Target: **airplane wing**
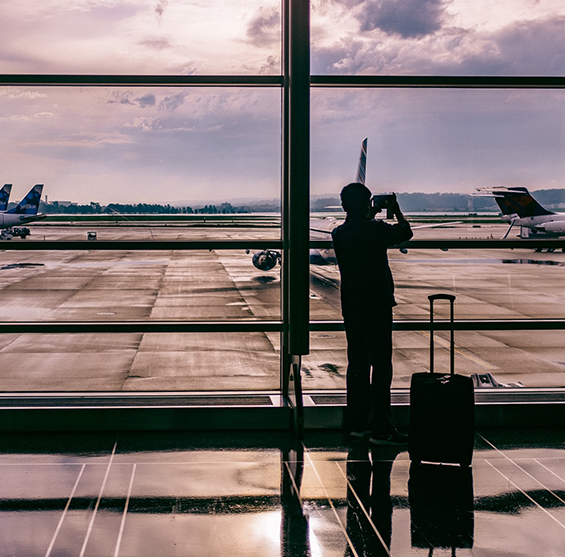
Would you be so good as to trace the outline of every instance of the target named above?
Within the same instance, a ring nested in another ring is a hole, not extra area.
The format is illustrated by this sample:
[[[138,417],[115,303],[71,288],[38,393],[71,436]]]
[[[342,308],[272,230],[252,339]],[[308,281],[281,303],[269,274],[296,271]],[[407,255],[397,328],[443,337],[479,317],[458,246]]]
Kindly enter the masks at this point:
[[[411,226],[412,229],[432,228],[437,227],[448,226],[458,224],[463,224],[464,221],[454,221],[450,222],[438,223],[422,225],[415,226]]]

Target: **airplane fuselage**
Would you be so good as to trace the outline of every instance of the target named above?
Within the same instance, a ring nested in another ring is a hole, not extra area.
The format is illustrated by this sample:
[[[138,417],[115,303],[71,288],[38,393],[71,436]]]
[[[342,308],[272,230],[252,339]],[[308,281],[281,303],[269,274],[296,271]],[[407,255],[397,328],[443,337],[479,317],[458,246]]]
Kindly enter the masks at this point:
[[[514,226],[518,226],[526,228],[530,228],[533,232],[552,235],[565,235],[565,214],[552,214],[550,215],[543,215],[521,218],[516,216],[512,217],[507,215],[503,220],[507,222],[514,222]]]
[[[46,215],[39,214],[33,215],[28,214],[6,213],[0,213],[0,229],[9,228],[34,221],[39,220],[46,218]]]

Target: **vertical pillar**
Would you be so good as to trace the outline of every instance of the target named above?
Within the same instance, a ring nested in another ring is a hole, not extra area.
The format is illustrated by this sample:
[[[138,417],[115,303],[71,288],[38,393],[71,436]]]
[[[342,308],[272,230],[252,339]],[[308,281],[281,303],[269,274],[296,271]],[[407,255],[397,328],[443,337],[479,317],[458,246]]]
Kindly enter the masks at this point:
[[[284,327],[282,343],[283,354],[282,392],[291,399],[295,407],[295,418],[302,419],[302,401],[300,383],[300,356],[309,353],[309,266],[310,126],[310,0],[283,0],[283,61],[284,81],[283,104],[283,170],[282,223],[283,245],[282,312]]]

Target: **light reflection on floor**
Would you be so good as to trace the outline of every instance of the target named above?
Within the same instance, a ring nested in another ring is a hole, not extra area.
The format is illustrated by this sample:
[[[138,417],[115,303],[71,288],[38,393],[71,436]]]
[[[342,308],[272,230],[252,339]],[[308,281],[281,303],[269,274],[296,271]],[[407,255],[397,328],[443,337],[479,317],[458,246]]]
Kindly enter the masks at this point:
[[[411,468],[407,452],[381,448],[371,450],[364,440],[349,444],[340,432],[308,432],[303,446],[285,433],[200,432],[92,434],[0,434],[0,556],[192,556],[398,556],[427,555],[431,547],[436,555],[466,555],[561,556],[565,542],[565,431],[560,429],[520,430],[503,429],[477,432],[472,470],[432,465]]]

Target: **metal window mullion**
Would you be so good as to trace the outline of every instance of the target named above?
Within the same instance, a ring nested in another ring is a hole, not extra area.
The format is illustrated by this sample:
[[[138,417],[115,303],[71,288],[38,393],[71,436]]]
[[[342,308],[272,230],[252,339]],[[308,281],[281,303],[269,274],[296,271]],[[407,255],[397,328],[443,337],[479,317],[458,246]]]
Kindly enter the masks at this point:
[[[378,75],[311,75],[311,86],[318,88],[373,88],[453,88],[476,89],[540,89],[565,88],[565,77],[561,76],[433,76],[411,75],[402,76]]]
[[[411,240],[399,246],[408,249],[437,249],[446,251],[449,249],[536,249],[544,248],[561,249],[565,249],[565,239],[561,238],[535,239],[517,239],[421,239]],[[332,244],[331,240],[314,240],[310,242],[310,248],[332,249]],[[510,252],[508,259],[512,259],[512,255]]]
[[[282,83],[282,76],[247,75],[241,76],[203,75],[118,75],[46,74],[0,74],[0,86],[34,86],[81,87],[85,86],[124,87],[182,87],[186,86],[195,87],[280,87]]]
[[[471,320],[463,319],[454,321],[453,329],[457,331],[523,331],[530,330],[534,331],[549,330],[565,330],[565,319],[517,319],[495,320],[490,319],[478,320]],[[393,325],[393,330],[398,331],[430,331],[430,320],[394,320]],[[339,320],[329,320],[325,321],[310,321],[310,331],[321,332],[331,332],[344,331],[343,321]],[[449,321],[437,320],[434,323],[434,330],[450,331],[451,326]]]
[[[288,205],[286,247],[286,263],[288,267],[287,285],[288,321],[288,344],[289,352],[294,355],[304,355],[309,353],[309,244],[310,142],[310,2],[303,0],[288,0],[289,14],[289,60],[287,85],[289,94],[288,117]]]
[[[282,241],[281,282],[281,316],[283,324],[283,330],[281,334],[281,359],[280,364],[281,372],[280,377],[281,391],[284,397],[289,397],[290,354],[289,347],[289,286],[290,280],[288,260],[289,246],[290,180],[289,176],[290,168],[289,138],[290,132],[290,119],[289,115],[290,97],[289,76],[290,54],[290,0],[282,0],[282,39],[281,43],[282,51],[281,56],[283,80],[281,115],[281,153],[282,157],[281,164],[281,237]]]
[[[280,332],[282,328],[282,321],[276,321],[189,321],[96,321],[92,322],[82,321],[60,321],[14,322],[2,321],[0,325],[0,334],[12,333],[25,334],[50,334],[54,333],[63,334],[108,333],[118,334],[135,333],[231,333]]]

